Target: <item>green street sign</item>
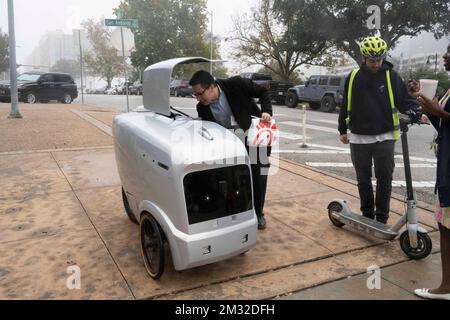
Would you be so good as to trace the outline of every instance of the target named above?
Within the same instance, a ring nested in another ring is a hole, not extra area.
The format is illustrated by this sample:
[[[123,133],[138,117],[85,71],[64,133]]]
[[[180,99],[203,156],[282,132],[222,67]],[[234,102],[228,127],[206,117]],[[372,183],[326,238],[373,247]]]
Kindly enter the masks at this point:
[[[138,28],[138,20],[136,19],[105,19],[105,26],[125,27],[132,28]]]

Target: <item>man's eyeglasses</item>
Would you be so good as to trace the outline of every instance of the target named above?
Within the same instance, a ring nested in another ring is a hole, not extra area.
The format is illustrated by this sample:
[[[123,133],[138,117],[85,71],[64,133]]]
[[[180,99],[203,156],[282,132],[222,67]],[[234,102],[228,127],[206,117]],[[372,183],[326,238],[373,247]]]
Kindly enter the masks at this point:
[[[206,91],[210,86],[206,87],[201,93],[194,93],[192,94],[196,97],[201,97]]]

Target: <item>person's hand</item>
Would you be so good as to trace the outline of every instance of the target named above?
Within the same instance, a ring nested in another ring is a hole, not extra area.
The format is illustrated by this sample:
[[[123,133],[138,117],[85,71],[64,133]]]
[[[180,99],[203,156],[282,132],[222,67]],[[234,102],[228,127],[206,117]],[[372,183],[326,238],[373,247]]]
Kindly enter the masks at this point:
[[[417,100],[420,104],[421,106],[421,110],[423,113],[427,113],[432,114],[438,116],[440,111],[439,104],[437,98],[435,97],[431,100],[420,93],[417,98]]]
[[[416,80],[412,79],[413,80],[409,80],[407,84],[407,89],[409,94],[414,97],[418,97],[420,90],[420,82]]]
[[[269,122],[271,121],[271,117],[270,114],[263,112],[261,118],[263,120]]]
[[[349,142],[348,135],[346,134],[342,134],[341,136],[340,134],[339,140],[344,144],[349,144]]]
[[[429,126],[430,122],[430,121],[426,114],[422,114],[420,122],[422,124],[428,124]]]

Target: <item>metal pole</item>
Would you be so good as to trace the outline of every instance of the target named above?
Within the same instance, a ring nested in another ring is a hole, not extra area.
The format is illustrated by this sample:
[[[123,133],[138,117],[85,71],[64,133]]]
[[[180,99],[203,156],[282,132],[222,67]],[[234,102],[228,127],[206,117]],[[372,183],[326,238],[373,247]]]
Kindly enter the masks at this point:
[[[306,148],[308,147],[306,143],[306,105],[304,104],[302,104],[302,126],[303,144],[302,142],[301,148]]]
[[[210,43],[210,61],[211,59],[210,66],[210,72],[211,76],[213,74],[212,67],[213,61],[212,63],[213,55],[213,11],[210,12],[211,18],[211,26]]]
[[[122,50],[124,67],[125,83],[126,88],[127,104],[127,112],[129,112],[129,95],[128,80],[127,73],[126,60],[124,46],[123,27],[120,27],[121,33]]]
[[[435,58],[435,74],[437,74],[437,65],[438,55],[436,51]]]
[[[84,99],[83,82],[83,58],[82,53],[81,36],[81,31],[79,28],[78,32],[79,40],[80,60],[80,67],[81,85],[81,90],[82,104],[84,104]]]
[[[8,0],[8,16],[9,50],[10,78],[11,88],[10,87],[11,105],[11,112],[8,118],[22,118],[22,117],[19,111],[18,100],[17,74],[16,51],[15,33],[14,12],[14,5],[13,0]]]

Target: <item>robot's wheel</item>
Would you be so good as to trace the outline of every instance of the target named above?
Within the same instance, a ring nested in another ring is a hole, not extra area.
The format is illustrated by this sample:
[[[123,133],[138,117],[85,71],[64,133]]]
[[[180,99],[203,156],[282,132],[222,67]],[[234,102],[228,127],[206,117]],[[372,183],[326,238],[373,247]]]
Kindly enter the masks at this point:
[[[343,209],[342,205],[338,202],[331,202],[328,207],[328,215],[331,222],[337,227],[343,227],[345,224],[339,221],[334,215],[336,213],[338,213],[342,211]]]
[[[139,222],[134,215],[130,206],[125,192],[123,188],[122,189],[122,198],[124,207],[127,214],[129,218],[133,223],[138,224],[139,224]]]
[[[164,249],[163,232],[155,219],[148,213],[144,213],[141,218],[140,223],[140,231],[141,249],[145,267],[150,276],[154,279],[159,279],[164,271],[165,256],[164,255],[165,251]]]
[[[410,258],[415,260],[419,260],[425,258],[431,253],[432,249],[432,243],[431,239],[427,233],[417,232],[418,248],[412,248],[410,244],[408,231],[404,231],[401,235],[399,240],[401,248],[406,255]]]

